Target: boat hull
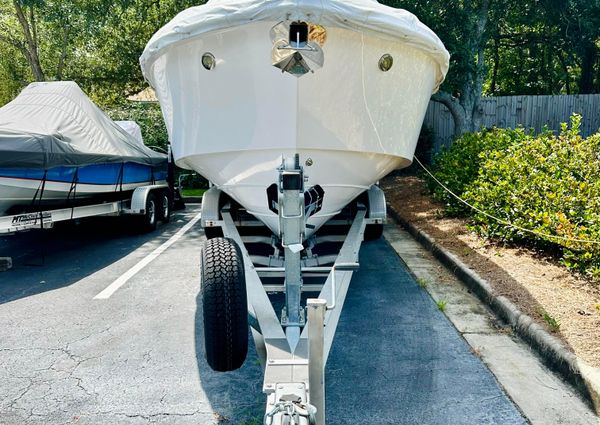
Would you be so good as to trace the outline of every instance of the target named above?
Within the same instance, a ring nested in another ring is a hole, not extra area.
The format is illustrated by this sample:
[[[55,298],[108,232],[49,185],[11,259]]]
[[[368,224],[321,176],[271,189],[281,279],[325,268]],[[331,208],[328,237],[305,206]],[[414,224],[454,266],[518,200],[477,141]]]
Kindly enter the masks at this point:
[[[371,185],[391,171],[411,164],[430,95],[437,85],[438,65],[429,55],[413,46],[393,40],[378,38],[363,32],[333,27],[326,28],[327,36],[322,48],[325,60],[321,68],[298,78],[275,67],[269,59],[273,45],[268,33],[277,22],[255,22],[247,25],[209,33],[172,46],[156,60],[153,82],[165,116],[177,165],[197,171],[237,201],[277,233],[278,229],[277,216],[267,208],[266,188],[277,181],[277,168],[281,163],[281,158],[299,153],[303,163],[310,157],[314,165],[306,168],[309,186],[318,184],[326,190],[323,211],[310,222],[316,229]],[[201,66],[202,56],[208,52],[216,58],[216,68],[207,71]],[[384,54],[394,57],[393,67],[385,73],[377,65]]]
[[[81,167],[56,167],[47,171],[30,169],[0,169],[0,215],[4,215],[19,212],[26,209],[65,205],[71,203],[86,203],[104,199],[133,191],[135,188],[157,182],[165,182],[166,172],[161,168],[155,168],[134,163],[123,164],[98,164]]]
[[[266,189],[278,179],[278,167],[282,164],[282,157],[292,157],[295,153],[299,154],[306,178],[305,187],[320,185],[324,191],[322,210],[308,219],[308,223],[315,229],[307,229],[307,235],[311,234],[337,214],[352,200],[365,191],[375,182],[393,170],[410,164],[407,159],[389,155],[345,151],[292,149],[294,150],[283,150],[244,151],[186,157],[186,162],[203,175],[211,175],[217,186],[269,227],[273,231],[278,233],[279,225],[278,216],[269,210],[269,203]]]

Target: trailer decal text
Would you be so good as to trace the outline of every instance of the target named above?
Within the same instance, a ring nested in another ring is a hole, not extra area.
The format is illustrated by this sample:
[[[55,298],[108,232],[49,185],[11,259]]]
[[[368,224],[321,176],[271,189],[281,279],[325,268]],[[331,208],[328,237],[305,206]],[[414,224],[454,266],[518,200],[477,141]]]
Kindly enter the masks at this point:
[[[42,213],[31,213],[14,216],[12,220],[12,225],[19,226],[34,226],[40,224],[43,219],[44,225],[51,222],[51,212],[44,212]]]

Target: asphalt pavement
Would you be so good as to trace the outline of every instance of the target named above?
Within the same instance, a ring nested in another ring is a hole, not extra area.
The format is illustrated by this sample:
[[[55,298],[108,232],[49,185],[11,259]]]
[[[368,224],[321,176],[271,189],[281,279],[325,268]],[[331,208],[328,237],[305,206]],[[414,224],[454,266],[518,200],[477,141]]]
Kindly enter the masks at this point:
[[[0,238],[0,256],[13,256],[14,268],[0,276],[0,424],[243,424],[261,424],[265,400],[261,390],[262,372],[253,348],[242,370],[226,374],[213,373],[205,362],[199,302],[199,250],[204,237],[198,222],[134,275],[128,272],[172,237],[200,211],[193,205],[151,235],[136,235],[118,220],[97,220],[77,226]],[[478,357],[426,293],[420,289],[387,241],[366,242],[361,249],[361,269],[353,278],[326,370],[327,416],[330,424],[524,424],[525,420]],[[116,282],[121,282],[107,299],[94,298]]]

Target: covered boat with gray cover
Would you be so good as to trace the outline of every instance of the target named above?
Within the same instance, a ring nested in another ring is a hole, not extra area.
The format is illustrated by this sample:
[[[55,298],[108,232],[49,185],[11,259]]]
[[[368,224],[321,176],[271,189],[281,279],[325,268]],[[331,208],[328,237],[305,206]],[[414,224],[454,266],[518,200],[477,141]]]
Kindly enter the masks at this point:
[[[74,82],[32,83],[11,102],[0,109],[0,215],[34,210],[50,205],[78,203],[116,198],[141,186],[165,181],[167,170],[167,157],[146,147],[101,111]]]

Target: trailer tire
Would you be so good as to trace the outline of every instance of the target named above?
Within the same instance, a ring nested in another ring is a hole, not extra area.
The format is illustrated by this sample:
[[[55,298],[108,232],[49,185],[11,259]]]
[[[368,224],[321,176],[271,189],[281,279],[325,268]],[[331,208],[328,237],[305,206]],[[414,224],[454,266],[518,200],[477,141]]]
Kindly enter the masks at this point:
[[[201,287],[204,327],[204,336],[207,362],[213,370],[221,372],[233,371],[240,368],[246,359],[248,348],[248,321],[247,298],[243,260],[240,249],[233,240],[224,238],[214,238],[205,242],[201,252]]]
[[[377,240],[381,238],[383,234],[383,224],[368,224],[365,228],[364,236],[364,240],[367,241]]]
[[[166,224],[170,222],[172,206],[171,198],[168,191],[164,190],[159,196],[159,206],[158,211],[161,221]]]
[[[145,211],[143,215],[138,218],[138,228],[141,233],[147,233],[151,232],[155,230],[157,226],[157,202],[156,197],[154,193],[149,193],[147,197],[145,207]]]

